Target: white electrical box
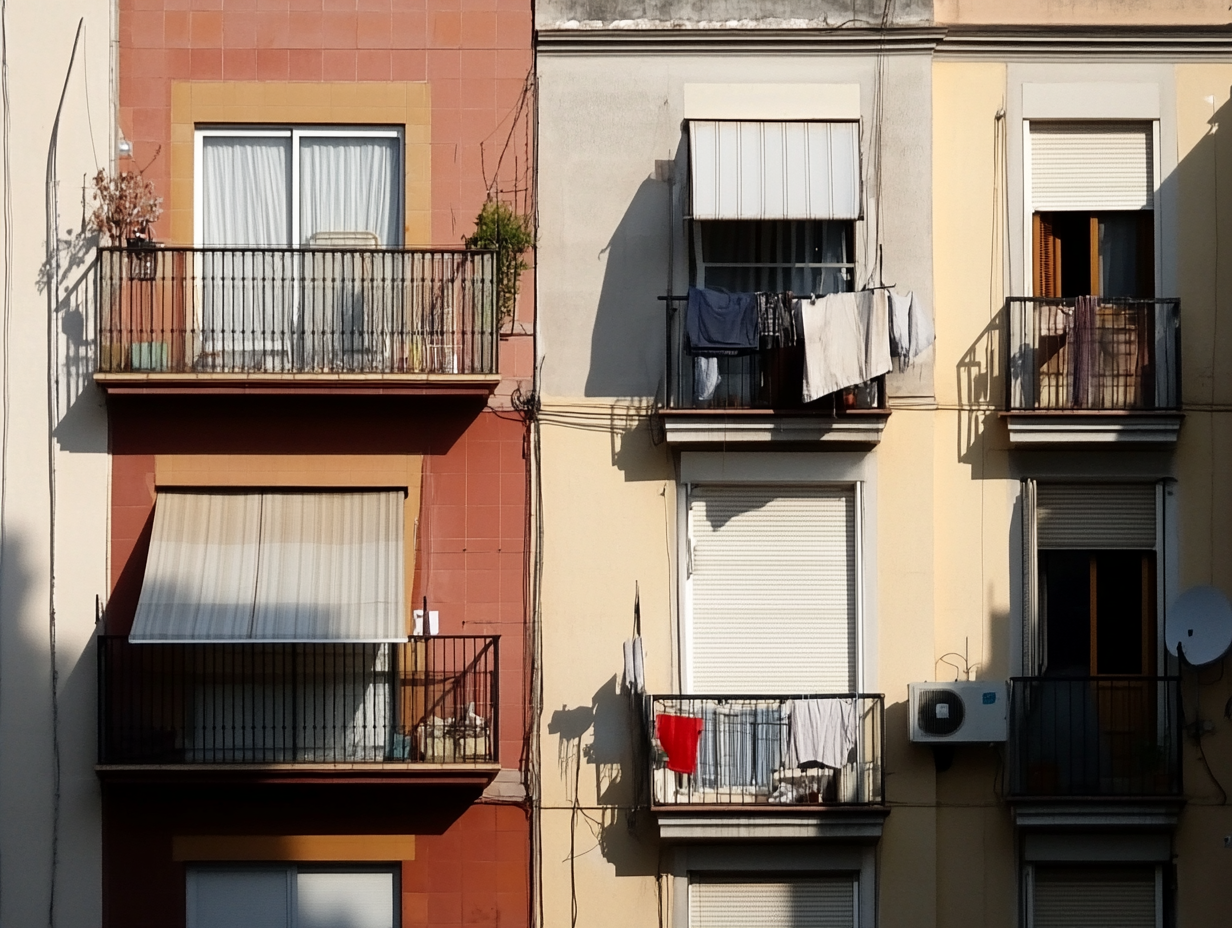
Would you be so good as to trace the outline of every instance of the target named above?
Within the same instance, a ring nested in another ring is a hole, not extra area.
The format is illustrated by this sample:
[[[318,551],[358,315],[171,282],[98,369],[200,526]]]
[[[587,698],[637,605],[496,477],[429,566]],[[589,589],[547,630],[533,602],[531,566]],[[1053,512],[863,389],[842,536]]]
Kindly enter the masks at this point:
[[[933,743],[986,743],[1006,741],[1008,732],[1008,685],[1003,682],[958,681],[909,684],[909,731],[912,742]]]

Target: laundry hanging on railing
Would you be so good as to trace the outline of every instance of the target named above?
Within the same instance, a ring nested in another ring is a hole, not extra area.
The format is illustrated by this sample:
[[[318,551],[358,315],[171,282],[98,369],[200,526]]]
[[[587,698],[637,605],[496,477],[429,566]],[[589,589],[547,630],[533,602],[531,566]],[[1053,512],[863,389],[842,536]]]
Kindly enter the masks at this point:
[[[745,354],[758,348],[757,322],[757,299],[754,293],[733,292],[721,289],[690,287],[688,295],[686,321],[689,349],[692,354],[709,357]]]
[[[805,356],[802,400],[809,402],[844,389],[866,383],[891,370],[887,292],[884,288],[857,292],[840,293],[822,297],[797,300],[795,304],[799,316]]]
[[[793,765],[799,767],[818,765],[838,769],[846,764],[856,741],[855,699],[843,697],[789,700],[786,707],[788,722],[790,754]]]
[[[935,331],[932,317],[912,290],[905,294],[889,291],[891,354],[900,361],[900,369],[904,368],[935,341]]]
[[[703,720],[699,718],[666,714],[661,713],[655,717],[655,735],[660,745],[667,756],[666,765],[667,769],[682,774],[692,774],[697,766],[697,749],[703,727]]]

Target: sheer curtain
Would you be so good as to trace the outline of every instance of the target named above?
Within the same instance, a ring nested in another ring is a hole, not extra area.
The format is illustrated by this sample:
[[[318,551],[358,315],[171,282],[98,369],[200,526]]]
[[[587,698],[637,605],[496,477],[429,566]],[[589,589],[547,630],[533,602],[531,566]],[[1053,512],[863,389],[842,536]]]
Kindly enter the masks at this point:
[[[285,285],[294,273],[287,253],[250,251],[211,251],[211,246],[285,247],[291,243],[290,187],[291,138],[206,136],[202,140],[202,244],[208,249],[202,254],[203,311],[200,352],[196,352],[198,369],[281,369],[290,348],[285,342],[295,314],[292,288]]]
[[[300,239],[305,245],[318,232],[368,232],[376,235],[381,246],[401,245],[400,218],[397,213],[398,140],[393,138],[369,138],[305,137],[300,140]]]

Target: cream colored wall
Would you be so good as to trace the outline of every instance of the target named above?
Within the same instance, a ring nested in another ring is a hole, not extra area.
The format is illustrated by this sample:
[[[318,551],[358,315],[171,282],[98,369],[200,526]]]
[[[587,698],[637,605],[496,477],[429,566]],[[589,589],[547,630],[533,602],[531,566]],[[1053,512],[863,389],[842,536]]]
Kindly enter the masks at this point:
[[[933,0],[934,22],[943,25],[973,24],[1086,25],[1223,25],[1230,21],[1227,4],[1221,0]]]
[[[93,320],[87,291],[93,272],[93,238],[81,235],[83,184],[110,161],[112,113],[109,98],[110,3],[105,0],[18,1],[5,5],[7,89],[1,104],[9,121],[7,155],[11,190],[0,189],[0,264],[3,322],[0,327],[0,456],[3,542],[0,557],[0,924],[48,925],[54,879],[54,924],[59,928],[97,928],[101,921],[101,833],[99,785],[95,776],[95,595],[106,592],[108,487],[107,430],[101,394],[91,385]],[[54,118],[64,93],[54,165],[59,182],[54,193],[60,261],[50,260],[46,178]],[[51,636],[51,557],[50,482],[56,490],[55,629],[58,725],[53,739]],[[59,742],[59,823],[55,828],[55,748]],[[71,74],[69,64],[78,22],[85,22]],[[49,454],[49,380],[53,391],[50,417],[55,439]],[[44,283],[49,274],[60,279],[53,288]]]

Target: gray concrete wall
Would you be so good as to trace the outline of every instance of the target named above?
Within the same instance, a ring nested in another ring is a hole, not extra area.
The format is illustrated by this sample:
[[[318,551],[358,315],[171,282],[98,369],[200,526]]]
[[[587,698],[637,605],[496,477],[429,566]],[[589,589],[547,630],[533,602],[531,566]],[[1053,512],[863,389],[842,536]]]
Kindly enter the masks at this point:
[[[794,27],[872,26],[882,24],[888,5],[882,0],[825,0],[810,3],[803,0],[547,0],[536,7],[536,22],[540,29],[559,28],[569,23],[598,27],[615,23],[625,27],[651,28],[656,24],[690,25],[725,24],[743,27],[787,25]],[[933,0],[899,0],[889,5],[888,22],[897,25],[918,25],[932,23]]]
[[[83,187],[99,168],[111,165],[113,119],[110,77],[111,4],[106,0],[13,0],[5,9],[8,80],[5,117],[10,121],[9,143],[0,150],[10,179],[0,223],[0,275],[4,275],[0,314],[0,448],[2,539],[0,546],[0,924],[96,927],[101,923],[101,821],[99,784],[95,776],[95,596],[106,593],[108,493],[107,426],[102,396],[92,384],[95,236],[83,233]],[[56,496],[53,600],[52,487]],[[84,17],[81,39],[70,70],[75,31]],[[53,126],[64,93],[54,157]],[[59,182],[47,185],[49,161]],[[53,706],[53,623],[56,680]]]
[[[684,237],[688,176],[684,101],[686,84],[859,84],[866,218],[856,224],[858,279],[868,279],[876,253],[877,183],[875,169],[878,144],[872,129],[878,82],[883,86],[880,206],[884,281],[914,292],[932,307],[931,124],[931,58],[924,55],[857,56],[605,55],[557,55],[541,52],[539,62],[540,100],[540,233],[538,272],[544,396],[646,398],[662,395],[665,368],[665,306],[658,298],[670,285],[679,294],[689,285],[688,251]],[[907,373],[891,375],[891,395],[902,400],[932,396],[931,351]]]

